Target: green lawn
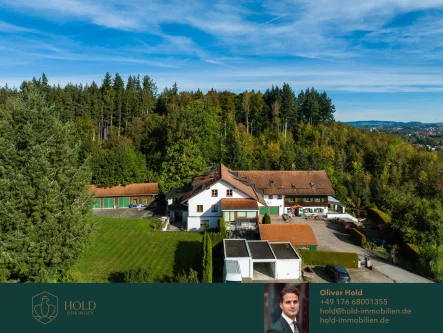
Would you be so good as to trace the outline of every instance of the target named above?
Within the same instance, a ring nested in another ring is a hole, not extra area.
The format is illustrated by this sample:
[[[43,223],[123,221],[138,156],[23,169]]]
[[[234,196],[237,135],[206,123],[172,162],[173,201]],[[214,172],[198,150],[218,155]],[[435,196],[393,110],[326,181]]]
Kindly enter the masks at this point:
[[[198,233],[152,231],[152,221],[143,219],[127,219],[91,216],[91,220],[97,223],[97,229],[93,239],[78,261],[71,269],[72,276],[75,282],[121,282],[122,273],[132,268],[145,267],[149,269],[155,277],[156,281],[166,281],[184,269],[188,271],[191,267],[199,272],[201,268],[201,259],[202,235]]]

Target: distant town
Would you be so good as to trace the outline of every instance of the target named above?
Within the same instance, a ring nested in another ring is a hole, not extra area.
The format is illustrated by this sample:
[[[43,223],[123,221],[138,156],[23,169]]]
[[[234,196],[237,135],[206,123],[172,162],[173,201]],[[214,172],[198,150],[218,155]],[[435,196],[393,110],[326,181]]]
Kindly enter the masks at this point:
[[[399,135],[407,141],[415,146],[424,148],[432,151],[443,150],[443,123],[402,122],[388,121],[357,121],[353,122],[346,122],[346,124],[360,128],[363,128],[372,131],[384,132]]]

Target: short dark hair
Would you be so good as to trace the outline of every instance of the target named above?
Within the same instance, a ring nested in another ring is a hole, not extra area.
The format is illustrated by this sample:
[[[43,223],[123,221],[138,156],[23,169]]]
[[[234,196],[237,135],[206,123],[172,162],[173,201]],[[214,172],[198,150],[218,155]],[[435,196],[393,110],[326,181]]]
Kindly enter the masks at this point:
[[[291,293],[295,294],[299,297],[300,296],[300,292],[298,288],[295,286],[293,284],[282,289],[280,293],[280,303],[283,303],[284,296],[287,294]]]

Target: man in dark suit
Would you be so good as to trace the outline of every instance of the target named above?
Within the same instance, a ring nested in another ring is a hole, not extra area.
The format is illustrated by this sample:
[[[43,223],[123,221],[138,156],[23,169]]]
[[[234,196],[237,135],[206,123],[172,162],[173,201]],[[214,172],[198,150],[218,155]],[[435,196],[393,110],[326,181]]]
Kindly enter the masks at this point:
[[[296,317],[299,311],[299,298],[300,292],[297,287],[292,286],[288,286],[283,289],[280,293],[280,307],[282,311],[282,315],[280,317],[272,326],[266,333],[302,333],[301,327],[296,320]]]

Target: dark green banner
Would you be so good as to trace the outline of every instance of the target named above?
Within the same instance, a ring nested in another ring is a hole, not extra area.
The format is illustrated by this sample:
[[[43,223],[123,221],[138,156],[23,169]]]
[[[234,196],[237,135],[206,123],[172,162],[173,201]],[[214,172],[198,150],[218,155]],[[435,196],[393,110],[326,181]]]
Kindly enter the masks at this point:
[[[265,332],[281,313],[277,292],[282,288],[271,286],[264,288],[262,284],[0,284],[0,317],[2,330],[18,332],[122,332],[140,330],[147,332],[227,332]],[[386,332],[420,332],[427,328],[436,327],[440,324],[441,310],[440,301],[443,297],[443,286],[439,284],[307,284],[297,286],[300,290],[300,312],[297,319],[304,333],[337,332],[343,333]]]
[[[263,332],[263,285],[259,284],[232,285],[220,284],[74,284],[0,284],[0,315],[2,332],[120,332],[136,331],[151,332],[181,332],[206,333]]]

